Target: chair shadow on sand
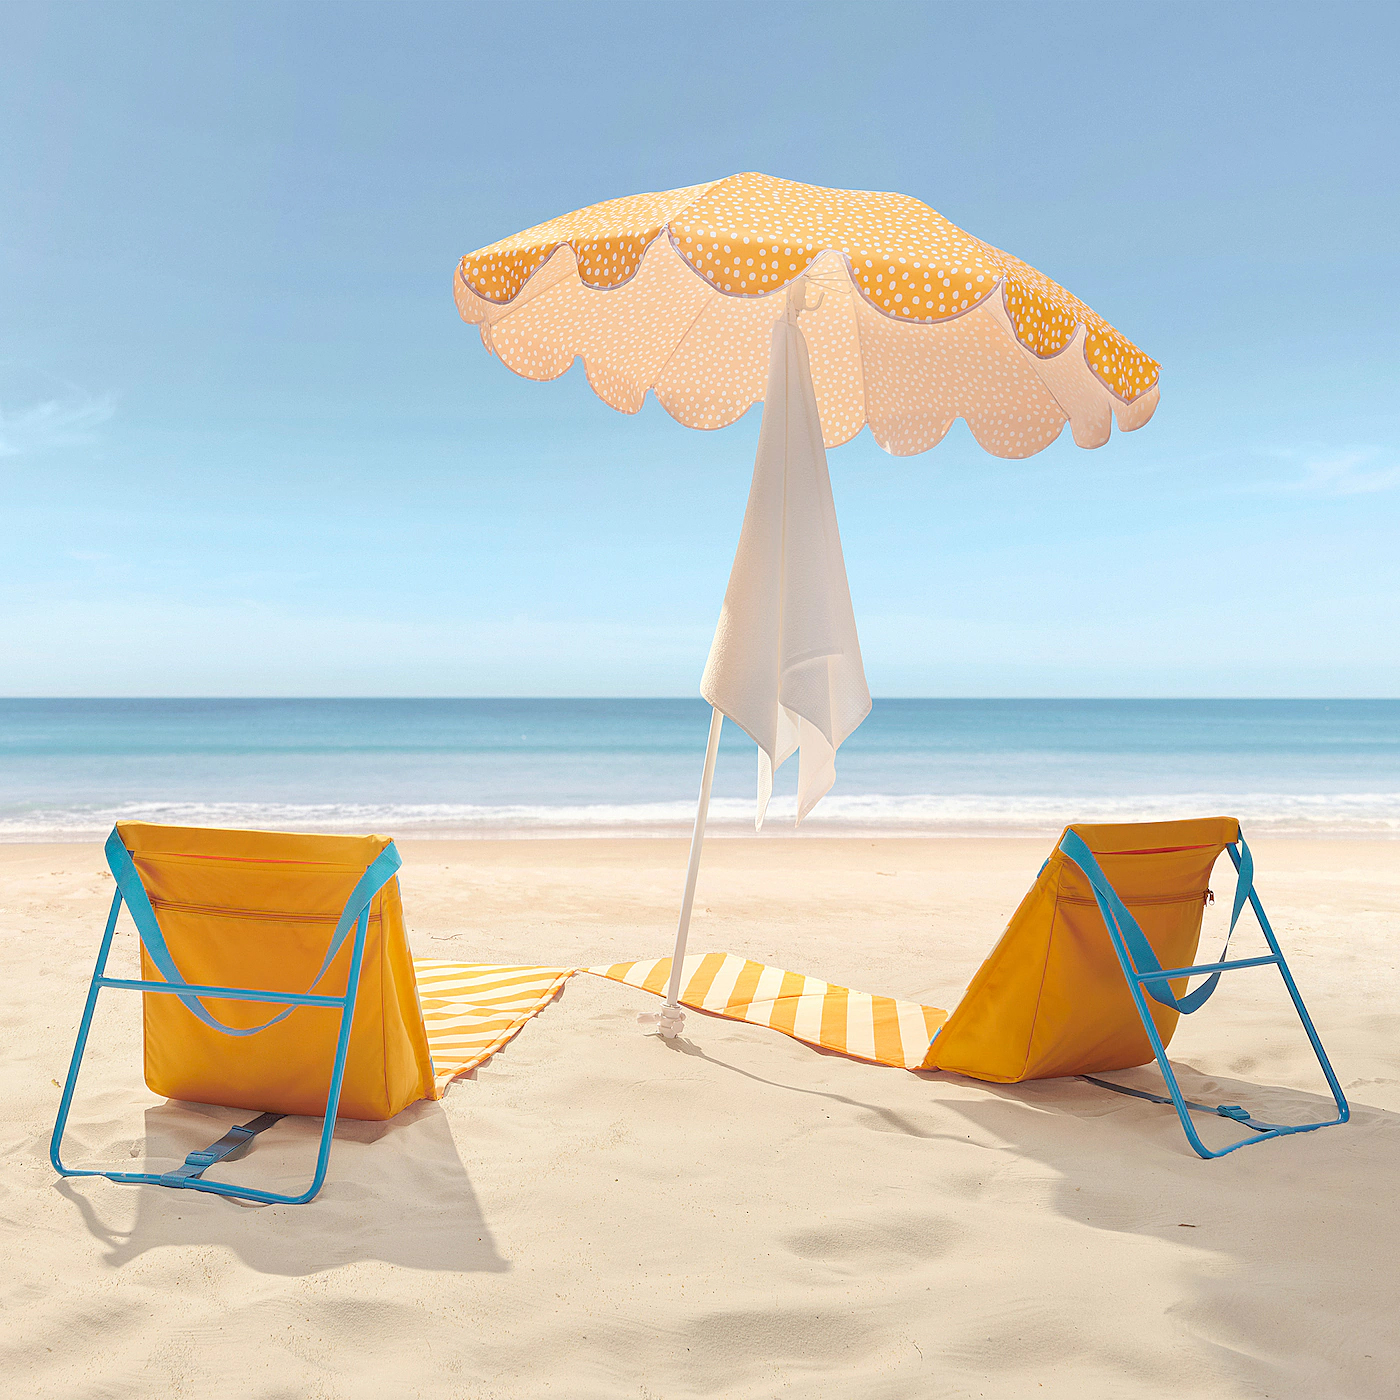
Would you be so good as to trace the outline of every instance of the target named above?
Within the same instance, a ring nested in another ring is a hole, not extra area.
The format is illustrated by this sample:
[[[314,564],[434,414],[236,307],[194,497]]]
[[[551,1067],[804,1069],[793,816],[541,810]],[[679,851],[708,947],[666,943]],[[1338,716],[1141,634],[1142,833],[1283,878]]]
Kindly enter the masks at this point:
[[[978,1091],[978,1098],[938,1099],[938,1107],[956,1112],[1008,1146],[1069,1175],[1077,1166],[1092,1173],[1101,1165],[1103,1148],[1114,1145],[1097,1134],[1075,1136],[1071,1144],[1052,1143],[1036,1130],[1037,1119],[1074,1119],[1087,1128],[1099,1120],[1110,1120],[1113,1133],[1124,1133],[1135,1148],[1147,1143],[1164,1163],[1177,1161],[1190,1172],[1204,1166],[1181,1137],[1172,1107],[1117,1096],[1077,1076],[1003,1084],[975,1079],[948,1071],[904,1071],[929,1084],[959,1084]],[[1187,1097],[1200,1103],[1247,1103],[1258,1117],[1283,1123],[1308,1121],[1332,1107],[1332,1097],[1303,1090],[1206,1074],[1175,1058],[1172,1063]],[[1331,1156],[1354,1163],[1359,1171],[1377,1170],[1400,1149],[1400,1113],[1351,1102],[1351,1120],[1288,1140],[1299,1144],[1325,1139],[1334,1144]],[[780,1090],[827,1099],[865,1112],[868,1128],[917,1138],[967,1141],[967,1134],[934,1130],[893,1109],[827,1090],[785,1083],[716,1057],[684,1037],[658,1041],[668,1049]],[[1150,1065],[1114,1073],[1112,1079],[1128,1087],[1162,1094],[1162,1079]],[[1222,1142],[1238,1136],[1238,1126],[1230,1119],[1193,1114],[1204,1135],[1223,1135]],[[808,1044],[807,1052],[848,1064],[848,1055]]]
[[[962,1114],[987,1132],[1061,1170],[1082,1156],[1090,1170],[1103,1144],[1098,1137],[1082,1140],[1082,1151],[1037,1154],[1027,1132],[1038,1115],[1076,1118],[1086,1124],[1111,1117],[1113,1130],[1130,1133],[1134,1144],[1146,1138],[1167,1157],[1180,1157],[1188,1167],[1201,1163],[1182,1138],[1172,1107],[1119,1097],[1077,1076],[1001,1084],[942,1070],[903,1071],[928,1084],[965,1084],[986,1096],[972,1099],[939,1099],[940,1105]],[[1177,1059],[1171,1060],[1187,1098],[1201,1103],[1247,1103],[1258,1117],[1282,1123],[1309,1121],[1333,1107],[1331,1097],[1297,1089],[1208,1075]],[[683,1054],[766,1085],[794,1093],[828,1099],[866,1112],[870,1128],[920,1138],[966,1141],[966,1135],[931,1130],[893,1109],[840,1094],[771,1079],[712,1055],[683,1036],[657,1042],[673,1053]],[[1400,1132],[1400,1114],[1353,1103],[1350,1122],[1340,1128],[1358,1130],[1351,1137]],[[1131,1088],[1162,1094],[1165,1086],[1152,1065],[1116,1072],[1111,1079]],[[1228,1118],[1192,1115],[1210,1146],[1239,1137],[1238,1125]],[[804,1049],[823,1058],[849,1063],[849,1055],[807,1043]],[[1318,1135],[1330,1137],[1336,1126],[1318,1129]],[[704,1010],[697,1011],[705,1019],[722,1019]],[[1387,1140],[1383,1151],[1392,1152],[1398,1147]]]
[[[407,1268],[460,1273],[506,1272],[511,1266],[499,1253],[455,1145],[450,1125],[440,1102],[420,1101],[386,1121],[338,1120],[327,1183],[314,1203],[296,1206],[261,1206],[211,1194],[146,1186],[126,1186],[95,1178],[59,1181],[57,1189],[75,1204],[90,1234],[105,1245],[108,1265],[122,1266],[150,1250],[170,1246],[226,1247],[259,1273],[301,1277],[356,1262],[379,1261]],[[321,1120],[289,1116],[258,1138],[251,1150],[212,1169],[207,1175],[273,1190],[299,1189],[312,1175]],[[139,1170],[167,1171],[252,1114],[168,1100],[145,1111],[144,1166],[130,1165]],[[136,1215],[129,1229],[108,1222],[128,1216],[132,1190]]]
[[[1082,1161],[1088,1169],[1111,1141],[1091,1129],[1102,1120],[1108,1132],[1123,1135],[1123,1147],[1148,1148],[1163,1164],[1179,1159],[1185,1170],[1212,1170],[1184,1142],[1173,1106],[1120,1096],[1078,1076],[1004,1084],[968,1078],[949,1071],[918,1071],[918,1079],[965,1084],[980,1091],[977,1098],[940,1101],[991,1135],[1000,1137],[1062,1171]],[[1280,1124],[1317,1122],[1336,1109],[1331,1095],[1206,1073],[1174,1057],[1171,1062],[1186,1099],[1205,1105],[1246,1105],[1257,1119]],[[1280,1141],[1250,1143],[1246,1158],[1257,1156],[1255,1148],[1287,1154],[1290,1144],[1307,1143],[1309,1153],[1324,1152],[1340,1161],[1356,1159],[1361,1143],[1400,1129],[1400,1114],[1352,1102],[1350,1120]],[[1225,1116],[1195,1112],[1191,1118],[1208,1146],[1218,1148],[1241,1137],[1238,1123]],[[1125,1087],[1164,1096],[1167,1089],[1153,1064],[1100,1076]],[[1046,1116],[1075,1119],[1086,1131],[1053,1151],[1035,1130],[1036,1121]],[[1390,1142],[1383,1150],[1393,1153],[1400,1144]]]

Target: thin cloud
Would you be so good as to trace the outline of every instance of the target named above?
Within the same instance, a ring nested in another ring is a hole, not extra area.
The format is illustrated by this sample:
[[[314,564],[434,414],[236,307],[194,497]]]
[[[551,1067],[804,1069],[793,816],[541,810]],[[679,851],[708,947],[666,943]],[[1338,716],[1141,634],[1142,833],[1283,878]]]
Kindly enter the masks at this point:
[[[1329,496],[1348,496],[1377,493],[1400,487],[1400,464],[1376,465],[1381,455],[1376,449],[1361,449],[1310,458],[1306,461],[1302,478],[1288,485],[1291,490]]]
[[[20,457],[60,447],[89,445],[96,441],[98,429],[112,417],[115,411],[115,398],[111,395],[81,397],[75,396],[45,400],[18,410],[10,410],[0,407],[0,458]]]

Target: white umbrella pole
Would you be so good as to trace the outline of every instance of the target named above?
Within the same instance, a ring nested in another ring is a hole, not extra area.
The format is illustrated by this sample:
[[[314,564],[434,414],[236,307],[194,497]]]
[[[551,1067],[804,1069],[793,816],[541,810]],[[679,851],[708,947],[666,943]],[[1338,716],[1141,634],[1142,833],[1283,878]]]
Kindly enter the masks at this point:
[[[677,1006],[679,999],[683,967],[714,773],[723,719],[722,712],[715,707],[712,713],[683,897],[678,923],[667,999],[668,1005]]]
[[[683,966],[703,844],[706,822],[723,719],[722,711],[714,707],[712,713],[686,877],[673,954],[666,1006],[661,1013],[639,1016],[639,1022],[645,1025],[657,1025],[663,1037],[672,1038],[678,1034],[684,1024],[684,1013],[679,1008]]]

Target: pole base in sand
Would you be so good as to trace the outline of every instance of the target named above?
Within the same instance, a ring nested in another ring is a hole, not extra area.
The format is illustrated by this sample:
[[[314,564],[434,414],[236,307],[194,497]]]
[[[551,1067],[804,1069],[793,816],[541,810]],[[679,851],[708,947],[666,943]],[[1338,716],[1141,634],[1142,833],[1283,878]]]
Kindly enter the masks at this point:
[[[679,1006],[668,1003],[657,1013],[640,1013],[637,1018],[638,1025],[645,1033],[655,1029],[663,1038],[674,1039],[680,1034],[684,1027],[685,1013]]]

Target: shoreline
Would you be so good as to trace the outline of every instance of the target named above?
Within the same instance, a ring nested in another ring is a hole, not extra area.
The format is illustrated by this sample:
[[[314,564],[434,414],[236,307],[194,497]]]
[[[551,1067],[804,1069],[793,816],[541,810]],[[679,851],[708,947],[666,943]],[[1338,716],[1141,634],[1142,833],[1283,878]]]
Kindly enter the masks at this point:
[[[654,829],[580,828],[502,829],[425,831],[409,826],[367,823],[359,826],[244,826],[240,829],[345,835],[382,834],[399,842],[432,845],[516,844],[527,845],[555,842],[615,842],[649,844],[691,840],[691,827],[678,825]],[[1101,818],[1083,818],[1052,827],[1005,827],[974,829],[905,830],[838,828],[794,830],[789,826],[768,825],[760,832],[727,824],[707,824],[704,842],[766,843],[901,842],[998,842],[1021,841],[1053,843],[1067,825],[1093,825],[1106,821]],[[1251,846],[1265,840],[1308,843],[1374,843],[1384,847],[1400,844],[1400,830],[1381,831],[1327,828],[1301,830],[1291,827],[1276,828],[1240,820]],[[0,835],[0,849],[101,846],[111,826],[71,835]],[[201,822],[170,824],[215,828],[219,824]],[[1173,820],[1167,816],[1134,820]],[[134,817],[117,820],[148,820]]]

